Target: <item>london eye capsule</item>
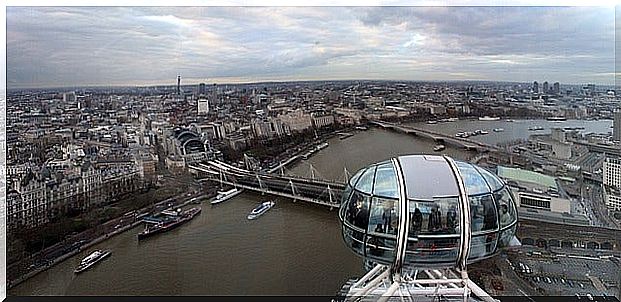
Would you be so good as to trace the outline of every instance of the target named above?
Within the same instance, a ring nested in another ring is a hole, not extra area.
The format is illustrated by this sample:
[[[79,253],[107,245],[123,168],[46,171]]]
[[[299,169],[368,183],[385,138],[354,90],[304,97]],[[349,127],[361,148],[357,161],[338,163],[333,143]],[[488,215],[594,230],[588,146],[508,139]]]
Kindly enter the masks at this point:
[[[450,267],[465,269],[466,265],[495,255],[503,247],[508,246],[516,231],[517,213],[514,199],[505,183],[494,174],[483,168],[445,156],[427,155],[407,155],[376,163],[361,169],[350,179],[343,194],[339,215],[341,221],[344,241],[352,250],[372,263],[388,265],[395,271],[411,268],[427,268]]]

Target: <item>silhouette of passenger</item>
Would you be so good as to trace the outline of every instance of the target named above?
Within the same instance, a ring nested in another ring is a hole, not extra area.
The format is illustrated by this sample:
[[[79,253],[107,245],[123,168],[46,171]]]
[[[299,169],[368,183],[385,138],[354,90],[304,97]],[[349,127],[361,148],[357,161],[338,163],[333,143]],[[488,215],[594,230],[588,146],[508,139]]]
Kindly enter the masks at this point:
[[[511,220],[511,218],[509,214],[508,213],[508,207],[506,204],[502,204],[501,206],[500,215],[500,222],[501,226],[505,226],[510,224]]]
[[[416,208],[413,215],[413,223],[414,231],[415,233],[419,233],[421,229],[422,225],[422,221],[423,219],[422,213],[419,208]]]
[[[392,219],[391,211],[390,207],[385,207],[383,212],[382,217],[384,224],[384,229],[387,233],[390,232],[391,225]]]
[[[374,231],[380,233],[384,233],[384,229],[382,228],[382,224],[377,224],[377,225]]]
[[[441,217],[440,213],[436,205],[431,211],[430,216],[429,214],[428,229],[431,231],[435,231],[439,229],[441,225],[441,220],[440,222]]]
[[[448,211],[447,214],[447,226],[450,231],[454,231],[456,227],[456,210],[454,205],[452,205]]]
[[[485,202],[483,202],[484,212],[483,230],[495,229],[496,225],[496,219],[494,211],[492,207],[489,203]]]

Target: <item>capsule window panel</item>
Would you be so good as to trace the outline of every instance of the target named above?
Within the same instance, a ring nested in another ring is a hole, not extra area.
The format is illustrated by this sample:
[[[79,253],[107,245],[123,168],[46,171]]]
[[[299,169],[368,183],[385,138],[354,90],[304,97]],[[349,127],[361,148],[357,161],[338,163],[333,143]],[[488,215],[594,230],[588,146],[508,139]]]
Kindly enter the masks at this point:
[[[373,235],[368,235],[366,245],[366,256],[374,260],[379,261],[385,263],[391,263],[394,259],[394,252],[396,248],[396,239],[391,239]]]
[[[348,184],[343,192],[341,199],[341,204],[345,203],[347,201],[352,190],[352,187],[349,185]]]
[[[495,205],[492,199],[491,193],[486,195],[474,196],[470,196],[471,228],[472,232],[478,232],[483,231],[494,230],[498,229],[497,217],[497,213]]]
[[[432,201],[410,201],[410,238],[419,235],[454,234],[458,234],[459,230],[459,206],[457,197],[448,197],[444,198],[437,198]]]
[[[458,168],[463,178],[465,187],[469,195],[476,195],[486,193],[490,193],[490,189],[486,181],[478,171],[471,164],[462,162],[456,162]]]
[[[355,226],[365,230],[367,229],[369,218],[369,205],[370,197],[355,190],[354,190],[350,197],[347,210],[346,220]]]
[[[417,241],[409,241],[406,256],[405,262],[409,264],[427,264],[453,263],[457,260],[460,238],[438,238],[436,239],[421,239]]]
[[[371,211],[369,219],[368,232],[371,232],[381,234],[396,235],[399,223],[398,210],[399,210],[397,206],[398,202],[396,199],[390,199],[373,197]]]
[[[511,240],[515,233],[516,229],[516,225],[513,225],[513,226],[503,231],[502,232],[500,236],[499,243],[498,241],[499,247],[508,247],[511,241]]]
[[[371,167],[364,172],[358,181],[355,186],[355,189],[362,192],[370,195],[373,189],[374,180],[376,167]]]
[[[360,177],[367,168],[363,168],[359,170],[349,179],[349,183],[352,187],[356,185],[356,183]]]
[[[503,188],[503,189],[494,194],[494,198],[496,201],[498,209],[498,214],[501,228],[513,224],[517,219],[517,215],[515,211],[514,202],[511,194],[507,188]]]
[[[471,237],[471,244],[470,251],[468,259],[473,260],[484,258],[491,255],[496,252],[497,233],[490,233]]]
[[[389,161],[388,163],[380,165],[377,168],[375,176],[375,182],[373,190],[373,196],[392,198],[398,198],[399,196],[397,179],[393,164]]]
[[[490,187],[492,191],[496,191],[504,186],[503,182],[496,176],[492,173],[485,169],[480,167],[476,167],[476,168],[481,174],[483,176]]]

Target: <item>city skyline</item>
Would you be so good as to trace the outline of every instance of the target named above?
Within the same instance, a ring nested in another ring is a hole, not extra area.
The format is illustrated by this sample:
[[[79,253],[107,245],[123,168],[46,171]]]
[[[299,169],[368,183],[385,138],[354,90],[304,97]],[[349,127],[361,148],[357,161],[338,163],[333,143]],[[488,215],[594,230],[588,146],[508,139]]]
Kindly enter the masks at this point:
[[[526,82],[537,80],[572,84],[593,83],[611,86],[614,82],[614,9],[599,7],[493,7],[480,8],[446,7],[184,7],[8,7],[7,12],[7,88],[34,88],[84,86],[134,86],[169,85],[178,74],[182,76],[182,85],[213,82],[225,84],[259,82],[336,80],[459,81],[465,80]]]

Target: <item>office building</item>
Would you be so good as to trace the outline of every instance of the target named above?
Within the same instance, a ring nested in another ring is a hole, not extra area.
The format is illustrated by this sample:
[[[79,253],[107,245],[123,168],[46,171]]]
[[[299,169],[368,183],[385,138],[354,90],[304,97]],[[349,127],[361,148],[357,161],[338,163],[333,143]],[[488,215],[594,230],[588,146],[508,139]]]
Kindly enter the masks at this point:
[[[199,99],[197,103],[197,111],[198,115],[202,115],[210,113],[209,112],[209,101],[206,99]]]
[[[63,102],[75,102],[76,100],[76,96],[75,92],[69,92],[67,93],[63,93]]]
[[[613,128],[613,140],[617,141],[621,141],[621,108],[614,113]]]
[[[204,83],[200,83],[198,86],[198,95],[204,95],[206,92],[206,84]]]

